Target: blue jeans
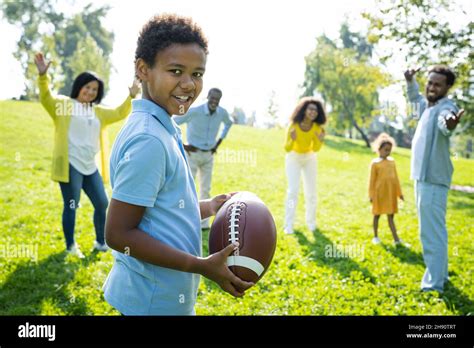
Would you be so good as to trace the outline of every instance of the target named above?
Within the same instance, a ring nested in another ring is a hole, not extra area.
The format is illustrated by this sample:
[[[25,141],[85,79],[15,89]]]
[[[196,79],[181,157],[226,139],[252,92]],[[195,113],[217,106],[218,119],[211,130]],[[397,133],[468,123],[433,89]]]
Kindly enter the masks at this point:
[[[422,243],[423,253],[423,257],[426,267],[424,275],[421,282],[421,288],[425,290],[432,290],[443,291],[444,285],[448,278],[448,238],[446,226],[446,214],[448,187],[419,181],[415,181],[415,194],[418,213],[420,238]]]
[[[75,243],[74,238],[74,234],[76,214],[80,199],[81,190],[82,188],[93,204],[94,210],[93,222],[95,227],[96,239],[98,243],[104,244],[104,231],[106,215],[106,210],[108,206],[108,199],[104,187],[103,182],[98,170],[90,175],[84,175],[79,172],[71,165],[69,165],[69,183],[59,182],[62,194],[64,206],[63,210],[62,219],[63,229],[66,241],[66,246],[68,249]]]

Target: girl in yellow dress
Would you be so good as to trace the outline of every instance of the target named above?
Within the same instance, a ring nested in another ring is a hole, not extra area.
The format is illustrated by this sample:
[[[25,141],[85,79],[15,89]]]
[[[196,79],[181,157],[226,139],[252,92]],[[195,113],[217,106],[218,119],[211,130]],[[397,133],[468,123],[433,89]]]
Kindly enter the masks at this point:
[[[396,245],[403,244],[397,233],[394,221],[394,214],[398,212],[398,198],[405,200],[402,193],[394,159],[390,156],[392,149],[395,145],[395,140],[385,133],[381,133],[374,143],[374,149],[378,152],[379,157],[373,160],[371,164],[369,187],[369,198],[372,205],[374,237],[372,241],[375,244],[379,244],[380,240],[378,237],[378,224],[380,215],[387,214],[389,225]]]

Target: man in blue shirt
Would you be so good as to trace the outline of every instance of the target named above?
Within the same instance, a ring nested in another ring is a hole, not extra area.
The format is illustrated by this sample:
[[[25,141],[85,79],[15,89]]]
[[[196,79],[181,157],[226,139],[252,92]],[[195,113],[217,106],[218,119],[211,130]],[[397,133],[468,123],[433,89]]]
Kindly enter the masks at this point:
[[[414,76],[418,70],[409,70],[404,73],[407,83],[409,100],[417,106],[419,120],[412,144],[411,178],[415,181],[415,195],[418,213],[420,236],[423,249],[423,256],[426,268],[420,287],[425,291],[434,290],[442,292],[445,283],[448,279],[448,239],[446,225],[446,217],[447,195],[450,187],[453,170],[449,150],[449,139],[460,120],[464,111],[458,109],[454,102],[447,98],[447,93],[455,81],[455,75],[449,67],[439,65],[430,69],[425,92],[426,98],[419,93],[419,88]]]
[[[184,116],[175,116],[174,119],[178,125],[188,123],[187,130],[187,138],[188,144],[184,146],[188,155],[190,167],[194,178],[199,174],[200,196],[201,200],[210,198],[212,175],[214,160],[214,155],[231,127],[232,122],[227,111],[218,105],[223,94],[218,88],[213,88],[209,90],[207,103],[190,109]],[[209,228],[209,219],[204,219],[201,223],[201,228]],[[222,122],[224,127],[218,140],[215,140]]]

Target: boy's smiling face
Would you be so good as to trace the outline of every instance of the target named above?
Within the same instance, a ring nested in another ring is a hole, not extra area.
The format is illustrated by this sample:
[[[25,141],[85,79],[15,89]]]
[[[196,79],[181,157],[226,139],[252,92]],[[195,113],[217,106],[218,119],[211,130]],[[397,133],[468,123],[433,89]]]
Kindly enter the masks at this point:
[[[173,44],[157,53],[154,66],[150,67],[141,59],[137,59],[136,66],[137,74],[143,84],[143,98],[148,99],[159,105],[167,111],[169,115],[181,115],[185,114],[191,105],[197,98],[201,92],[203,87],[203,73],[204,75],[207,56],[203,48],[194,42],[189,44]]]

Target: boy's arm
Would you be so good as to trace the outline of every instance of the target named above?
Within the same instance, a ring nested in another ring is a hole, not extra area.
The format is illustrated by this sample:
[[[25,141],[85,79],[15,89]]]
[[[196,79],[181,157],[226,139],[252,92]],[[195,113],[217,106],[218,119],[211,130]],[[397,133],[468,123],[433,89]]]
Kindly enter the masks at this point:
[[[130,204],[114,199],[112,199],[109,207],[105,229],[105,234],[107,245],[117,251],[155,265],[180,271],[200,274],[218,283],[223,290],[236,297],[242,297],[245,292],[239,292],[236,287],[246,290],[254,284],[243,281],[232,273],[229,269],[226,264],[227,257],[237,248],[232,244],[219,252],[204,258],[197,257],[172,247],[152,237],[137,227],[141,220],[145,211],[145,207]]]
[[[211,199],[201,200],[199,202],[200,209],[201,219],[205,219],[211,216],[214,216],[223,204],[235,194],[236,193],[232,193],[228,194],[223,194],[216,196]]]
[[[170,247],[137,228],[142,218],[146,208],[141,206],[129,204],[112,198],[108,211],[105,229],[105,234],[107,245],[113,249],[149,263],[186,272],[191,272],[195,269],[197,260],[194,256]]]

